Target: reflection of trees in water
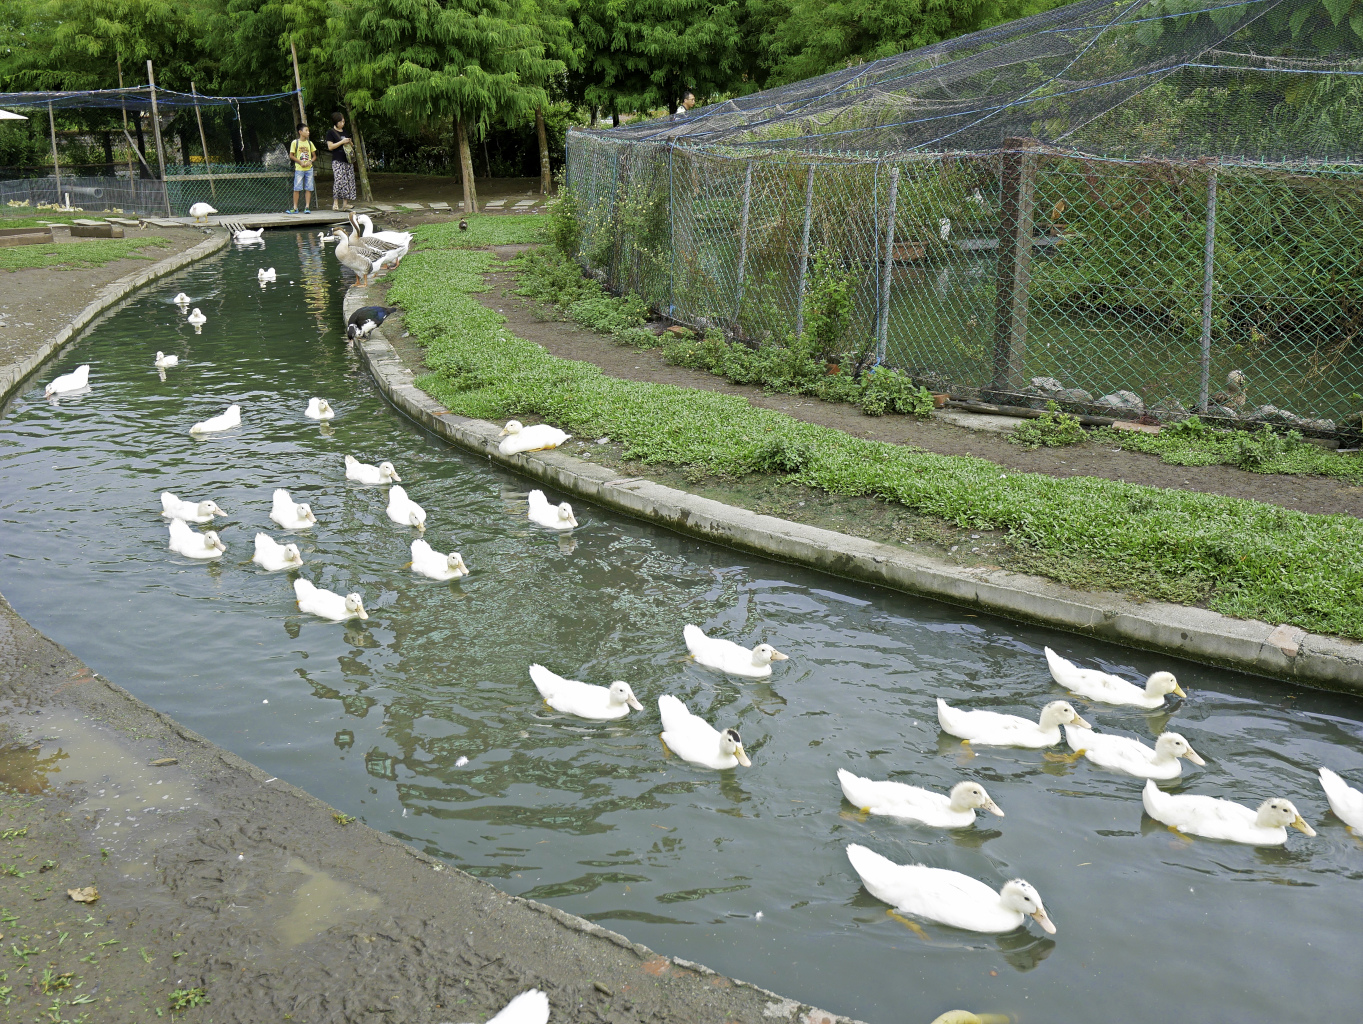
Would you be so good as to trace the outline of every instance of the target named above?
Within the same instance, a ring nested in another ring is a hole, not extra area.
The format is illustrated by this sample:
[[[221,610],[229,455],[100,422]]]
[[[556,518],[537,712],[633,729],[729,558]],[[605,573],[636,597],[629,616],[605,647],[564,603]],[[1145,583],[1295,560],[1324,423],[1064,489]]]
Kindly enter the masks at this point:
[[[329,300],[325,274],[325,247],[317,234],[305,230],[299,232],[296,238],[299,255],[301,280],[304,305],[316,320],[320,333],[328,329]]]

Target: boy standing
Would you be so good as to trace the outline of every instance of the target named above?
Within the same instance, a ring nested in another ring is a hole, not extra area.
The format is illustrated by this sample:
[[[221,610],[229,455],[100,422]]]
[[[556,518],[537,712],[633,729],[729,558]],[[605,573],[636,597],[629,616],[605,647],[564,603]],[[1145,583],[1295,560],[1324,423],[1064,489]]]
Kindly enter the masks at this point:
[[[299,213],[298,200],[300,191],[304,192],[305,198],[303,213],[310,213],[311,197],[315,187],[314,164],[317,153],[316,146],[309,141],[310,132],[306,124],[298,127],[298,138],[290,144],[289,155],[294,167],[293,186],[293,206],[287,213],[294,214]]]

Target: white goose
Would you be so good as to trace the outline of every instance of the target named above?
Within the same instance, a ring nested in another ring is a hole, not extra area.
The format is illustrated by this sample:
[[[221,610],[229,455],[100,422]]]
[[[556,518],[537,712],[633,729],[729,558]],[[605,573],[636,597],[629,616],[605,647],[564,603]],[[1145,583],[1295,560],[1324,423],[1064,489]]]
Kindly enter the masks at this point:
[[[376,270],[397,266],[408,251],[413,237],[410,233],[389,231],[374,232],[371,219],[362,214],[357,216],[352,214],[351,221],[354,232],[352,236],[352,244],[358,246],[362,252],[374,262]]]
[[[293,583],[298,605],[301,611],[336,622],[345,621],[352,618],[368,619],[368,615],[363,606],[361,596],[353,593],[344,596],[317,587],[307,580],[300,578]]]
[[[254,553],[252,561],[270,572],[299,567],[303,564],[300,551],[296,544],[281,545],[264,533],[256,533],[254,540]]]
[[[389,490],[386,512],[391,521],[401,525],[414,527],[422,531],[425,530],[426,513],[419,504],[409,498],[404,488],[398,485],[392,485]]]
[[[362,287],[366,287],[375,269],[373,262],[360,250],[352,245],[344,230],[338,227],[332,235],[322,237],[322,241],[332,241],[336,243],[336,254],[338,261],[353,271],[358,279],[357,284]]]
[[[383,485],[402,481],[392,463],[387,461],[383,462],[376,466],[359,462],[354,456],[348,455],[344,457],[346,472],[346,479],[366,485]]]
[[[486,1024],[547,1024],[550,1014],[550,1008],[547,997],[544,993],[536,989],[531,989],[516,996],[494,1017]]]
[[[1009,881],[997,892],[978,880],[957,872],[913,864],[897,864],[863,846],[852,844],[847,847],[848,858],[867,890],[873,895],[901,912],[969,931],[998,934],[1014,931],[1031,916],[1047,933],[1054,934],[1057,929],[1049,917],[1035,888],[1021,878]]]
[[[1215,839],[1261,846],[1284,845],[1287,839],[1287,826],[1295,827],[1309,836],[1316,836],[1314,829],[1306,823],[1292,803],[1284,798],[1269,798],[1255,810],[1228,800],[1199,795],[1169,794],[1160,790],[1153,779],[1148,779],[1143,791],[1143,805],[1151,817],[1184,833]]]
[[[207,531],[201,534],[195,531],[182,519],[172,519],[169,524],[169,549],[183,556],[196,559],[211,559],[220,558],[227,549],[215,531]]]
[[[503,455],[507,455],[556,448],[570,439],[570,435],[557,428],[547,424],[538,424],[526,427],[516,420],[509,420],[501,432],[503,439],[499,444],[499,450]]]
[[[200,434],[226,431],[241,425],[240,405],[234,404],[226,408],[223,413],[200,422],[195,423],[190,429],[190,434]]]
[[[167,355],[158,349],[154,362],[155,369],[166,369],[178,366],[179,362],[178,356],[173,354]]]
[[[938,721],[944,732],[982,746],[1020,747],[1034,749],[1052,746],[1062,741],[1060,725],[1073,724],[1087,728],[1087,724],[1066,701],[1051,701],[1042,710],[1039,721],[1035,722],[1018,716],[983,710],[969,710],[951,707],[943,699],[937,698]]]
[[[50,382],[45,388],[45,397],[82,390],[88,386],[89,374],[89,365],[85,363],[72,372],[59,376]]]
[[[274,267],[258,269],[258,281],[262,286],[268,283],[272,283],[276,281],[276,272]]]
[[[172,300],[174,303],[181,307],[181,311],[184,312],[193,300],[185,292],[180,292],[175,295]]]
[[[303,415],[313,420],[329,420],[335,417],[335,412],[326,400],[322,398],[312,397]]]
[[[1321,767],[1319,771],[1319,776],[1331,810],[1346,824],[1363,834],[1363,792],[1348,785],[1342,777],[1328,768]]]
[[[658,697],[658,705],[663,727],[661,737],[667,748],[685,761],[716,770],[730,769],[738,765],[750,766],[751,762],[745,752],[739,732],[734,728],[726,728],[722,732],[689,711],[680,700],[670,695]]]
[[[196,223],[206,223],[207,217],[219,212],[207,202],[196,202],[189,207],[189,213],[194,219]]]
[[[262,228],[253,230],[244,228],[238,228],[233,231],[232,237],[235,242],[254,242],[263,240],[264,229]]]
[[[287,490],[280,488],[273,491],[270,519],[282,528],[292,530],[307,529],[317,524],[317,519],[307,503],[295,503]]]
[[[788,660],[788,656],[763,643],[752,649],[747,649],[729,640],[707,637],[698,626],[689,624],[684,627],[684,639],[688,650],[697,663],[705,667],[748,678],[766,678],[772,674],[771,662]]]
[[[182,500],[170,492],[162,492],[160,497],[162,508],[161,515],[168,518],[184,520],[198,524],[209,523],[216,516],[227,515],[212,500],[206,500],[197,502]]]
[[[404,249],[409,247],[414,238],[414,234],[410,232],[402,232],[387,230],[375,231],[370,217],[365,214],[357,214],[352,219],[360,228],[364,239],[375,239]]]
[[[1080,668],[1047,647],[1045,653],[1050,671],[1055,681],[1072,692],[1093,700],[1109,704],[1134,706],[1151,709],[1163,707],[1165,694],[1173,693],[1180,697],[1187,697],[1173,674],[1166,671],[1154,672],[1142,688],[1117,676],[1094,670]]]
[[[410,550],[412,557],[411,565],[412,571],[432,579],[444,581],[468,575],[469,571],[458,551],[443,554],[434,550],[423,538],[413,539]]]
[[[609,687],[588,684],[559,676],[541,665],[533,664],[529,668],[530,677],[547,704],[556,710],[582,718],[596,720],[611,720],[625,717],[631,708],[642,712],[643,707],[634,695],[630,686],[622,680],[613,681]]]
[[[1089,729],[1070,724],[1065,727],[1067,742],[1074,751],[1083,753],[1088,760],[1102,767],[1147,779],[1169,780],[1181,776],[1181,758],[1185,758],[1198,765],[1206,764],[1181,734],[1163,731],[1158,737],[1154,749],[1135,739],[1109,734],[1099,734]]]
[[[571,505],[567,501],[552,507],[541,490],[535,489],[528,493],[528,516],[531,522],[548,529],[562,531],[574,529],[578,527]]]
[[[195,307],[192,312],[188,315],[187,320],[188,323],[197,327],[201,327],[207,320],[206,314],[205,316],[198,307]]]
[[[1001,818],[1004,814],[979,783],[968,781],[959,782],[945,795],[918,787],[887,780],[879,781],[866,779],[839,768],[837,775],[843,794],[849,802],[867,813],[913,821],[937,828],[963,828],[974,824],[976,819],[975,808],[982,808]]]

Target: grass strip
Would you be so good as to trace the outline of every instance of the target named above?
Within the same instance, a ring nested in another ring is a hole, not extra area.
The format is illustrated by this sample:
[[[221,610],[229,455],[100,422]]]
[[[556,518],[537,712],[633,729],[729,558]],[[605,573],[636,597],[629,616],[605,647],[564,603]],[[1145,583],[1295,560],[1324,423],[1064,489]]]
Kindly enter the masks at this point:
[[[1363,639],[1363,521],[1345,516],[1317,516],[1245,500],[1084,477],[1063,479],[1007,471],[983,459],[938,455],[856,437],[751,406],[738,396],[610,378],[592,364],[561,359],[507,331],[504,317],[474,299],[496,261],[491,253],[456,248],[442,229],[418,228],[418,246],[396,271],[388,299],[404,307],[406,326],[427,349],[429,372],[416,383],[459,415],[495,420],[535,414],[580,436],[609,435],[639,462],[699,468],[714,474],[778,473],[835,494],[879,497],[963,528],[1003,530],[1029,569],[1070,585],[1111,589],[1177,602],[1205,605],[1229,615],[1295,624],[1320,633]]]
[[[163,236],[151,235],[137,238],[119,239],[93,239],[86,241],[19,246],[0,248],[0,270],[10,271],[39,268],[70,269],[84,269],[101,266],[122,259],[152,259],[155,255],[142,251],[149,248],[163,248],[171,243]]]

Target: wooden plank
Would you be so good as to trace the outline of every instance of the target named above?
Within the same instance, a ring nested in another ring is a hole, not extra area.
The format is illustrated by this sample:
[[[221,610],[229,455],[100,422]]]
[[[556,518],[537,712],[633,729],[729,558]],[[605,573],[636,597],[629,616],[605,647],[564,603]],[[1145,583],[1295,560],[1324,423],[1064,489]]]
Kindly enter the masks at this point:
[[[122,226],[105,223],[89,223],[73,222],[70,228],[70,232],[73,237],[118,238],[124,237],[124,230]]]

